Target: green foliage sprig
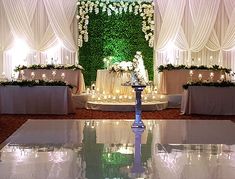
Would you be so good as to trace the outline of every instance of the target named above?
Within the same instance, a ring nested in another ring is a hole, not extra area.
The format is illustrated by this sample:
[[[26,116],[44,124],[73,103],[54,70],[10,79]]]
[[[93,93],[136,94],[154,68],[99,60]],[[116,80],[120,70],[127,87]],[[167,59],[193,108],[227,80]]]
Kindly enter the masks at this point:
[[[196,70],[207,70],[220,71],[224,71],[224,72],[229,74],[231,71],[231,69],[225,68],[222,67],[217,65],[213,65],[212,67],[208,67],[203,65],[199,66],[191,66],[181,65],[175,66],[171,64],[166,64],[168,65],[163,66],[165,65],[160,65],[158,68],[158,72],[163,72],[163,70],[179,70],[183,69]]]
[[[65,83],[66,82],[60,81],[52,81],[36,80],[19,80],[17,81],[2,81],[0,82],[0,86],[2,86],[13,85],[22,87],[26,86],[30,87],[37,86],[68,86],[70,88],[74,88],[70,85]]]
[[[41,69],[65,69],[80,70],[84,70],[82,66],[80,65],[62,65],[46,64],[47,65],[40,64],[36,65],[38,64],[36,64],[29,66],[21,65],[17,66],[14,70],[16,72],[21,71],[19,70],[30,69],[34,70]]]
[[[191,82],[183,85],[183,89],[188,89],[189,86],[201,86],[216,87],[235,87],[235,83],[233,83],[230,81],[223,81],[215,82],[201,81],[197,81],[195,82]]]

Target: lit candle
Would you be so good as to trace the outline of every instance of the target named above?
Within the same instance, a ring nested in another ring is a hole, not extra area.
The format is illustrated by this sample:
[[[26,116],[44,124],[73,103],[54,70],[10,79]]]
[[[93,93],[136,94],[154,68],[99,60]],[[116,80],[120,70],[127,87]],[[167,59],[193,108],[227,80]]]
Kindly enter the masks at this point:
[[[107,95],[105,95],[104,98],[104,100],[107,100]]]
[[[213,79],[214,75],[214,73],[212,71],[210,74],[210,78]]]
[[[201,82],[202,78],[202,74],[199,74],[198,77],[198,78]]]
[[[116,93],[119,94],[120,92],[120,90],[116,90]]]
[[[194,75],[193,74],[193,70],[190,70],[189,73],[190,76]]]
[[[90,88],[87,88],[86,93],[89,94],[90,92]]]
[[[52,71],[52,76],[55,77],[56,73],[56,71]]]
[[[61,78],[64,79],[65,77],[65,73],[61,73]]]
[[[42,79],[45,80],[46,78],[46,74],[42,74]]]
[[[190,76],[193,76],[193,70],[190,70],[189,73]]]
[[[33,80],[35,76],[35,72],[31,72],[31,77]]]
[[[225,77],[224,75],[221,75],[220,78],[221,81],[224,81]]]

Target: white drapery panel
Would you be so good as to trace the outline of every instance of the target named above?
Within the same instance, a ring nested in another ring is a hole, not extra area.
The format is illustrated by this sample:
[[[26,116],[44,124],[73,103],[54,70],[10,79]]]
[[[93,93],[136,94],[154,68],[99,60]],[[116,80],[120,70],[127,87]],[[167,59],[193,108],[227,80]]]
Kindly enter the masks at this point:
[[[12,33],[15,39],[18,38],[24,39],[28,45],[32,48],[34,48],[34,39],[32,31],[30,25],[24,2],[21,0],[16,1],[14,0],[2,0],[5,10],[6,15],[10,26],[10,30]]]
[[[175,6],[176,7],[168,11],[169,7],[168,8],[169,1],[173,4],[173,1],[154,0],[155,4],[156,14],[160,14],[160,16],[155,16],[155,33],[155,63],[155,73],[158,65],[170,63],[176,64],[195,65],[205,65],[209,66],[215,64],[221,65],[235,70],[235,57],[233,51],[235,47],[235,0],[186,0],[184,8],[179,8],[176,4],[183,1],[179,0],[174,0]],[[180,26],[179,28],[175,28],[175,32],[171,31],[171,23],[175,24],[175,18],[172,14],[176,13],[172,11],[177,11],[178,15],[183,13],[183,17],[179,16],[178,18]],[[164,18],[172,15],[170,20]],[[164,49],[160,53],[159,48]],[[173,43],[169,47],[168,43]],[[176,33],[175,40],[173,37]],[[163,34],[162,30],[166,31]],[[169,26],[165,25],[169,23]],[[163,39],[166,41],[163,43]],[[159,44],[162,44],[160,48]],[[169,27],[168,29],[164,27]]]
[[[174,41],[177,34],[179,30],[181,23],[184,11],[185,4],[186,0],[174,1],[169,0],[169,1],[164,0],[160,0],[158,1],[159,5],[159,9],[163,20],[160,32],[159,31],[159,36],[158,40],[156,44],[157,44],[155,48],[158,51],[160,51],[164,49],[170,41]]]
[[[62,0],[53,1],[51,0],[44,0],[44,2],[48,16],[51,26],[57,37],[58,38],[61,40],[66,48],[71,51],[74,52],[76,51],[76,47],[70,31],[70,25],[67,18],[63,7]],[[76,4],[77,3],[73,4],[75,6]]]
[[[74,18],[76,10],[76,0],[69,0],[65,1],[61,0],[21,0],[17,1],[11,0],[0,0],[0,72],[4,71],[7,77],[10,77],[15,65],[22,64],[22,60],[26,65],[52,62],[50,58],[54,58],[54,63],[67,64],[74,64],[76,57],[75,58],[76,50],[75,39],[73,39],[72,31],[75,23]],[[16,38],[22,39],[20,40],[30,47],[29,51],[21,61],[18,56],[16,60],[13,54],[14,53],[16,57],[16,51],[15,42]]]

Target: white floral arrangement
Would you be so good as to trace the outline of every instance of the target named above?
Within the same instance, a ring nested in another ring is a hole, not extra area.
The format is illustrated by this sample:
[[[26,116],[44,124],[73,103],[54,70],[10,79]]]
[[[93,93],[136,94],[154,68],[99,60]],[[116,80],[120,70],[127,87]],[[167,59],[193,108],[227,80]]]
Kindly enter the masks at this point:
[[[129,62],[123,61],[121,62],[116,62],[109,67],[109,71],[112,72],[119,72],[117,73],[122,72],[129,72],[133,71],[133,66],[132,62],[128,61]]]
[[[89,1],[78,1],[77,3],[78,9],[78,13],[76,17],[78,20],[78,27],[79,33],[78,42],[78,46],[81,47],[83,46],[83,41],[88,43],[88,35],[89,13],[95,12],[96,15],[100,12],[107,12],[108,16],[112,15],[112,13],[116,14],[120,14],[128,12],[130,13],[134,13],[134,15],[140,15],[142,18],[142,31],[144,32],[146,41],[148,41],[150,47],[153,47],[154,39],[154,4],[151,0],[148,2],[134,1],[136,2],[127,2],[123,1],[115,2],[111,2],[108,0],[95,1],[91,1],[87,0]]]
[[[147,85],[148,83],[147,75],[146,72],[144,64],[142,55],[140,51],[137,51],[135,56],[134,57],[132,65],[133,63],[133,71],[130,83],[131,83],[132,87],[134,84],[134,86],[143,85]]]

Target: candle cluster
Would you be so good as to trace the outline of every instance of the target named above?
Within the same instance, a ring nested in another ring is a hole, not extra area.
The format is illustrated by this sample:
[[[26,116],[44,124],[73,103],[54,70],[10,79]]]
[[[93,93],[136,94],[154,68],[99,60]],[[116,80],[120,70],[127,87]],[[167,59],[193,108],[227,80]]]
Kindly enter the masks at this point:
[[[204,77],[206,79],[204,80],[203,80],[203,76],[202,73],[199,73],[197,77],[198,81],[205,81],[209,80],[207,81],[213,82],[214,80],[215,74],[214,72],[210,72],[209,74],[209,78],[208,76]],[[218,81],[225,81],[226,79],[225,74],[221,74],[219,78],[219,79],[216,80]],[[189,73],[190,78],[189,81],[192,82],[193,80],[194,71],[192,70],[190,70]]]
[[[112,93],[110,93],[106,91],[102,91],[97,88],[96,89],[94,83],[92,86],[91,84],[91,89],[89,88],[86,89],[86,92],[89,96],[89,101],[95,102],[110,103],[117,103],[115,102],[122,103],[130,103],[135,102],[135,92],[130,86],[125,88],[130,88],[128,92],[124,93],[119,89],[117,89]],[[146,87],[142,94],[142,101],[145,102],[162,101],[166,101],[166,99],[164,95],[161,95],[157,94],[157,90],[155,89],[151,90],[151,88],[150,87]]]
[[[36,71],[32,71],[30,74],[30,76],[25,75],[25,71],[24,70],[20,70],[19,77],[20,80],[30,80],[41,79],[45,81],[46,80],[57,80],[57,81],[59,80],[64,81],[65,79],[66,74],[67,73],[63,72],[59,75],[60,74],[57,74],[56,70],[54,70],[50,73],[52,74],[41,73],[43,74],[39,73],[37,75]]]

